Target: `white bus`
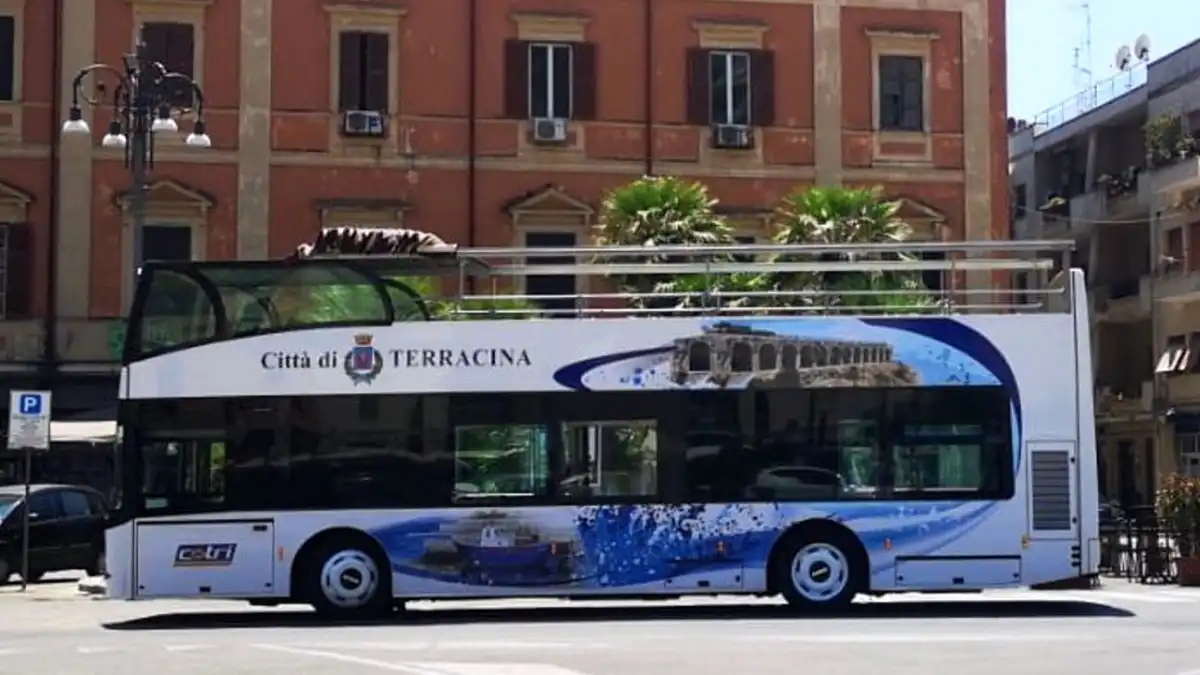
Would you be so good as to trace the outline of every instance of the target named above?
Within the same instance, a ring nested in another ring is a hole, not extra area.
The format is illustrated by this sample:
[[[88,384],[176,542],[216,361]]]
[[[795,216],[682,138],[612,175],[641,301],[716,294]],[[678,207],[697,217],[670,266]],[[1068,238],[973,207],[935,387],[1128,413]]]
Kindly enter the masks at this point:
[[[305,603],[336,617],[378,614],[412,600],[521,597],[616,598],[730,594],[779,595],[808,610],[845,607],[856,595],[1026,587],[1091,576],[1098,565],[1097,476],[1087,304],[1081,271],[1069,270],[1048,281],[1055,261],[1032,256],[1034,249],[1066,252],[1064,242],[983,242],[858,246],[663,247],[649,263],[641,248],[475,249],[429,246],[407,255],[330,253],[324,245],[287,261],[152,263],[142,268],[120,380],[121,499],[107,537],[108,596],[116,599],[227,598],[260,604]],[[652,312],[630,310],[631,296],[597,292],[542,298],[571,318],[519,318],[439,316],[403,278],[457,271],[461,280],[550,275],[593,276],[585,288],[604,289],[604,274],[641,272],[718,275],[766,268],[753,258],[787,254],[772,271],[917,270],[932,277],[938,300],[917,312],[839,314],[813,290],[803,304],[766,291],[740,311],[703,292],[686,308],[677,295]],[[1020,292],[993,289],[993,279],[1018,272],[1033,284]]]

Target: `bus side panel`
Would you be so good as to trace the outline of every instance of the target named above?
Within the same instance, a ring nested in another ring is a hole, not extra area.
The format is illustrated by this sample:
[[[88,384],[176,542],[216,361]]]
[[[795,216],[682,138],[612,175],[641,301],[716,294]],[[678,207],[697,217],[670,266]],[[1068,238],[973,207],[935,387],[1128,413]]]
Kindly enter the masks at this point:
[[[106,594],[109,599],[119,599],[130,600],[134,598],[133,587],[135,551],[134,526],[132,520],[106,530],[105,534],[107,589]]]
[[[1081,270],[1071,270],[1070,282],[1075,329],[1076,385],[1079,450],[1078,474],[1079,498],[1081,561],[1080,575],[1085,576],[1098,574],[1100,556],[1099,521],[1098,449],[1095,435],[1093,362],[1089,316],[1084,275]]]

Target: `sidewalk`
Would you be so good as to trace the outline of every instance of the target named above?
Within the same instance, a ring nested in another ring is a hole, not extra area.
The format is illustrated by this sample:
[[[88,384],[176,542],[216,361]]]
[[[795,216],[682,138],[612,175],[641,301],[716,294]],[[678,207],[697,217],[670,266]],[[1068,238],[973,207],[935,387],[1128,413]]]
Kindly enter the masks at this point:
[[[48,574],[44,580],[29,585],[23,593],[18,577],[14,577],[9,583],[0,585],[0,601],[26,600],[33,601],[67,600],[88,599],[88,590],[84,588],[84,582],[88,579],[80,572],[64,572]],[[94,584],[87,586],[90,590]]]

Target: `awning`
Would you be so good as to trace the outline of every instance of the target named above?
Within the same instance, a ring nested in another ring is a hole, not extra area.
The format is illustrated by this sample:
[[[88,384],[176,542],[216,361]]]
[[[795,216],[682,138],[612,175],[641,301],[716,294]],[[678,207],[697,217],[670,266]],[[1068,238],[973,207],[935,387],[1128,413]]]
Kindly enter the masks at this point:
[[[51,442],[56,443],[111,443],[117,440],[117,426],[115,421],[51,421]]]

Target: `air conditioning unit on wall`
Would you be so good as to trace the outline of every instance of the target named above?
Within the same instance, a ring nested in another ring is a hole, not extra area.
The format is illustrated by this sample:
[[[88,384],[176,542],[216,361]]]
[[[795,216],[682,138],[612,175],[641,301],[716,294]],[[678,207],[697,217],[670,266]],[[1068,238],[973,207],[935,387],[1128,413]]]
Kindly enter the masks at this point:
[[[531,121],[533,141],[541,143],[561,143],[566,141],[567,137],[567,120],[559,118],[536,118]]]
[[[349,137],[380,138],[386,134],[386,118],[380,111],[350,110],[343,113],[343,121],[342,134]]]
[[[722,124],[713,126],[713,147],[720,149],[747,149],[753,147],[753,135],[750,127],[743,125]]]

